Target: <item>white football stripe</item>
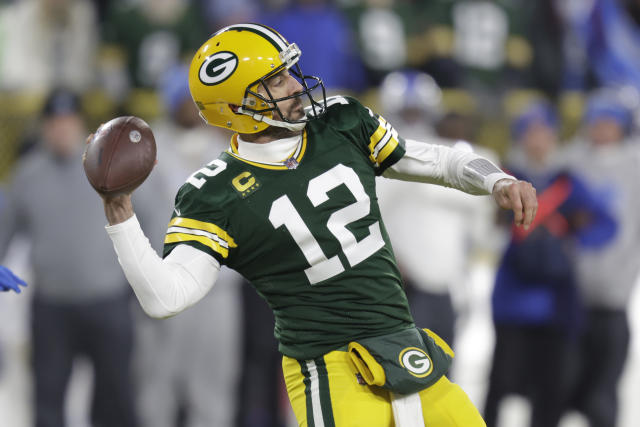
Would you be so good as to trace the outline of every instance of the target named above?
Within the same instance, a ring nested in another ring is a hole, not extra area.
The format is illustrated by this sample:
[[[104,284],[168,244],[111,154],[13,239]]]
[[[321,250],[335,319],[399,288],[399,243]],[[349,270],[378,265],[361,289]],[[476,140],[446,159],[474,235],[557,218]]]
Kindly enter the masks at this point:
[[[175,226],[171,226],[167,231],[167,234],[174,233],[179,233],[195,235],[203,236],[208,238],[220,244],[223,248],[228,248],[228,243],[223,239],[217,235],[203,230],[187,228]]]
[[[233,25],[229,27],[229,29],[238,28],[250,28],[255,30],[261,33],[262,35],[271,39],[279,46],[281,50],[285,50],[287,46],[279,35],[265,27],[259,25],[253,24],[241,24],[237,25]]]
[[[315,427],[324,427],[324,422],[322,414],[322,410],[321,406],[319,388],[319,380],[317,368],[315,362],[311,360],[306,361],[307,367],[309,373],[312,407],[313,419]]]

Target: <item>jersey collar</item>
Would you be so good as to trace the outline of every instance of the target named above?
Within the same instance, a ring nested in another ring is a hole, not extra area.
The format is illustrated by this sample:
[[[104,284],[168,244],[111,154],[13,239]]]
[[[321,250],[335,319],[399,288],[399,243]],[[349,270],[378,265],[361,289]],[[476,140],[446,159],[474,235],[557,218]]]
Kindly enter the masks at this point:
[[[237,133],[232,136],[230,146],[227,153],[233,157],[245,163],[258,167],[274,170],[282,170],[295,169],[302,160],[307,148],[307,130],[304,128],[302,135],[302,140],[297,146],[295,150],[289,157],[278,162],[261,162],[249,160],[241,157],[238,151],[238,135]]]

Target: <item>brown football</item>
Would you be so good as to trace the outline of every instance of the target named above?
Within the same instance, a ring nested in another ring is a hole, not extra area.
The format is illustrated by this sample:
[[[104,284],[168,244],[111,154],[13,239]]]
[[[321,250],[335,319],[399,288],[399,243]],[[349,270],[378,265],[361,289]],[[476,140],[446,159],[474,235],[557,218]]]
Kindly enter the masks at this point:
[[[141,184],[148,176],[155,165],[156,157],[156,143],[151,129],[145,121],[137,117],[131,116],[116,117],[99,127],[85,148],[83,159],[83,164],[86,175],[90,183],[96,191],[103,195],[112,196],[131,192]]]

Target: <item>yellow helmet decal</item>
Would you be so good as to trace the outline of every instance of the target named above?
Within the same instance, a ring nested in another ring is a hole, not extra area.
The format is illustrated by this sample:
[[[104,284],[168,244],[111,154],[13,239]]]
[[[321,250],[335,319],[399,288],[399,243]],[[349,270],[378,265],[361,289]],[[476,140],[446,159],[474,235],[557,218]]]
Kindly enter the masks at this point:
[[[233,52],[223,51],[207,57],[200,67],[198,75],[201,82],[206,85],[215,85],[220,83],[227,79],[234,72],[238,65],[238,58]]]

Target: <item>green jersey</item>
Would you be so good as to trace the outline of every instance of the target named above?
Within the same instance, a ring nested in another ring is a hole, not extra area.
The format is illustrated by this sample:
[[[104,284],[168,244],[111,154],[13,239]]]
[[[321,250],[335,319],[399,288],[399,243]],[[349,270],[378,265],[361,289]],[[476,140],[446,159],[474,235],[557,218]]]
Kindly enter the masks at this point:
[[[400,275],[378,207],[375,188],[375,178],[404,155],[404,142],[386,121],[350,97],[329,97],[326,114],[307,123],[300,144],[290,158],[280,163],[260,163],[242,159],[237,153],[237,135],[233,137],[230,149],[191,176],[178,192],[174,215],[170,222],[165,241],[165,257],[177,244],[186,244],[206,252],[247,278],[272,309],[276,320],[275,331],[281,353],[296,359],[311,359],[342,346],[352,340],[394,332],[413,325]]]

